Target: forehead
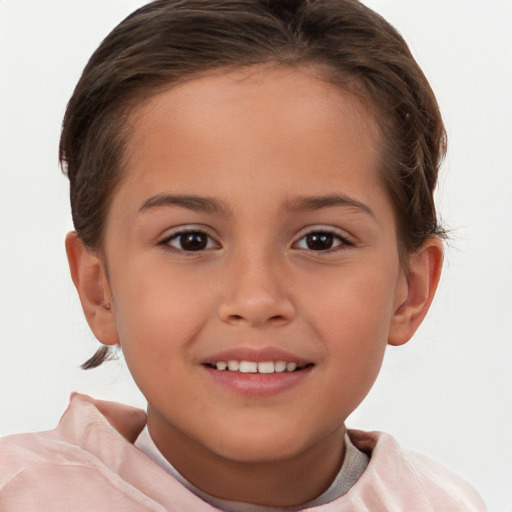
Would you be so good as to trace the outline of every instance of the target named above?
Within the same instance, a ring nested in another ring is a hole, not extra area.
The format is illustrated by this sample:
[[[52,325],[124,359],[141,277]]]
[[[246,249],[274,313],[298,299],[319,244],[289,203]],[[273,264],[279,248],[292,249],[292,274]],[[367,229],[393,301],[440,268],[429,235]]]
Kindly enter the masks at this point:
[[[352,93],[320,79],[313,69],[284,68],[276,66],[259,66],[241,70],[217,72],[197,78],[159,93],[140,106],[133,115],[133,129],[127,145],[124,187],[132,185],[141,193],[159,193],[164,181],[171,187],[178,187],[182,193],[197,192],[198,187],[210,192],[230,194],[240,181],[250,179],[255,195],[260,190],[267,194],[282,186],[288,186],[291,194],[294,188],[307,187],[310,194],[325,194],[331,180],[333,186],[342,176],[344,188],[375,188],[376,182],[380,182],[378,171],[381,157],[379,132],[374,119],[364,103]]]

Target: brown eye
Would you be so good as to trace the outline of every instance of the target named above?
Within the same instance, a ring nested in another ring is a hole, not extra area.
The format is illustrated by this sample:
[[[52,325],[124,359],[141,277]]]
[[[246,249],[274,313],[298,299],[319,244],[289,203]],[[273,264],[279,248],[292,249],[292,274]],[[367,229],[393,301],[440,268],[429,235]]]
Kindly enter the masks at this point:
[[[334,243],[334,235],[330,233],[309,233],[305,238],[305,242],[308,249],[316,251],[323,251],[328,250],[332,248]]]
[[[215,243],[209,235],[200,231],[189,231],[176,234],[164,241],[164,243],[176,249],[189,252],[200,251],[215,247]]]
[[[300,238],[294,245],[295,248],[318,252],[325,252],[339,248],[341,249],[353,245],[348,239],[335,232],[327,231],[311,231]]]
[[[196,251],[205,249],[207,245],[208,241],[208,237],[203,233],[196,232],[194,233],[189,233],[183,234],[179,236],[179,241],[180,245],[183,250],[192,251]]]

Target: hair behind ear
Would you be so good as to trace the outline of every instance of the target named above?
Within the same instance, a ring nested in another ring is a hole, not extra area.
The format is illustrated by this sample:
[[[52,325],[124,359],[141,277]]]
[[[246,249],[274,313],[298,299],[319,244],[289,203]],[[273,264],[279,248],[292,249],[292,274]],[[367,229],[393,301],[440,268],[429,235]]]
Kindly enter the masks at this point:
[[[112,352],[111,347],[103,345],[94,354],[81,365],[81,368],[85,370],[92,369],[100,366],[105,362],[112,360],[117,359],[117,356]]]

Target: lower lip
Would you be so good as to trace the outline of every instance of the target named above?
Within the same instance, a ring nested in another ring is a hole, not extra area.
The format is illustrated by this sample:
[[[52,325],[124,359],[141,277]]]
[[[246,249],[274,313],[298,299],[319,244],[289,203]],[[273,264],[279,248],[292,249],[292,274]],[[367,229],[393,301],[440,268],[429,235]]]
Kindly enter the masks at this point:
[[[276,372],[271,374],[234,372],[225,370],[217,370],[204,365],[204,368],[210,377],[216,383],[236,393],[248,396],[261,397],[273,396],[293,388],[297,386],[305,380],[309,375],[313,367],[307,367],[298,371],[290,372]]]

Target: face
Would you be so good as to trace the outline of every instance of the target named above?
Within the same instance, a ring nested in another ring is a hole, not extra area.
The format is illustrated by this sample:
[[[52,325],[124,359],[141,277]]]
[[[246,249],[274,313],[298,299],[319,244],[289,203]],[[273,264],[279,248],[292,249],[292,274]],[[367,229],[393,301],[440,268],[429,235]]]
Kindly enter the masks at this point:
[[[104,247],[108,269],[108,291],[120,343],[132,375],[149,402],[148,422],[156,438],[179,438],[211,454],[242,462],[289,458],[318,445],[343,430],[343,422],[367,394],[378,373],[397,309],[405,299],[406,285],[399,261],[393,209],[379,177],[379,141],[374,121],[356,97],[318,79],[306,71],[266,67],[201,77],[155,96],[136,113],[133,133],[128,145],[126,175],[114,197],[108,214]]]

